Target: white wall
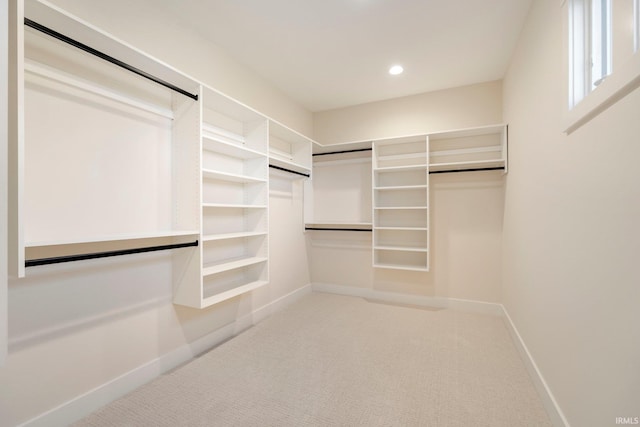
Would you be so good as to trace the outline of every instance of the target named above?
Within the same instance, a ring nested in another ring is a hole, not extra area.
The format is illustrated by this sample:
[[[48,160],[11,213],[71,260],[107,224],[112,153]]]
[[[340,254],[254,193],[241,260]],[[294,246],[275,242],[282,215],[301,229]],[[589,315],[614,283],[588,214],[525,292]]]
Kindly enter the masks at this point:
[[[637,264],[640,251],[640,169],[637,164],[640,153],[640,89],[635,91],[569,136],[563,134],[563,114],[567,101],[565,65],[563,10],[557,0],[537,0],[532,3],[532,8],[504,83],[505,120],[510,126],[510,165],[506,188],[503,251],[504,304],[570,424],[574,426],[614,426],[616,417],[640,417],[640,309],[640,271]]]
[[[382,101],[344,108],[314,113],[314,139],[322,144],[331,144],[427,133],[502,123],[502,82],[494,81]]]
[[[132,384],[126,378],[150,378],[204,350],[206,344],[226,339],[281,305],[282,298],[305,289],[309,282],[302,222],[302,184],[287,178],[272,178],[270,200],[270,284],[253,292],[203,310],[192,309],[172,304],[171,252],[159,252],[31,268],[27,269],[27,279],[10,280],[8,292],[9,310],[9,352],[5,365],[0,368],[0,426],[10,426],[28,421],[60,406],[71,403],[58,412],[63,425],[82,412],[95,389],[105,385],[107,392],[94,402],[105,403]],[[60,1],[76,8],[86,19],[115,33],[119,37],[215,87],[219,79],[223,90],[267,114],[303,131],[310,131],[311,115],[239,65],[234,63],[214,46],[209,46],[185,29],[174,27],[151,9],[147,14],[123,13],[124,2],[96,3]],[[40,422],[51,426],[53,421],[45,415]],[[6,240],[0,226],[0,239]],[[0,304],[3,299],[0,285]]]
[[[251,70],[235,61],[232,56],[219,47],[205,40],[186,25],[180,23],[152,1],[139,0],[135,1],[121,0],[113,0],[106,2],[75,0],[51,0],[52,3],[85,20],[130,44],[150,55],[172,65],[179,70],[272,118],[308,136],[312,134],[312,117],[311,113],[290,99]]]
[[[0,216],[0,366],[2,366],[6,357],[7,329],[7,219],[8,193],[7,182],[8,176],[7,172],[8,114],[7,108],[8,88],[8,1],[0,0],[0,32],[0,86],[0,172]]]
[[[445,297],[490,302],[501,302],[501,258],[502,220],[504,196],[504,182],[502,172],[469,172],[460,174],[445,174],[431,175],[430,181],[431,237],[431,271],[427,273],[377,269],[372,268],[371,233],[361,232],[307,231],[309,261],[312,282],[345,286],[356,292],[371,291],[395,293],[425,297]],[[330,202],[329,197],[324,197],[325,202]],[[337,200],[332,206],[339,205]]]
[[[345,286],[359,292],[363,290],[396,293],[426,297],[446,297],[500,303],[501,293],[502,220],[504,197],[503,175],[499,172],[473,172],[473,173],[430,175],[431,239],[431,271],[427,273],[377,269],[372,269],[371,233],[314,231],[307,233],[309,257],[312,282]],[[450,130],[502,123],[502,82],[490,82],[323,112],[314,114],[315,137],[320,143],[329,144]],[[324,208],[341,210],[346,203],[316,196],[316,202],[323,199]],[[343,192],[351,191],[346,182],[334,182],[333,186]],[[370,186],[359,191],[371,191]],[[316,207],[316,212],[322,212],[321,207]]]

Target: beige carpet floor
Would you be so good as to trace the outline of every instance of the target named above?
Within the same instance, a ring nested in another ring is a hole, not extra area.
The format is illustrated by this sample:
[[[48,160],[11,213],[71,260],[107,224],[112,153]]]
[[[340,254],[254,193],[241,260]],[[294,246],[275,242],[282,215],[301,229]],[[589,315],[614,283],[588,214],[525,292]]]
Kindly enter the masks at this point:
[[[384,304],[353,297],[313,293],[186,365],[148,384],[101,409],[79,422],[77,426],[440,426],[542,427],[551,425],[532,383],[500,317],[447,310],[433,310]]]

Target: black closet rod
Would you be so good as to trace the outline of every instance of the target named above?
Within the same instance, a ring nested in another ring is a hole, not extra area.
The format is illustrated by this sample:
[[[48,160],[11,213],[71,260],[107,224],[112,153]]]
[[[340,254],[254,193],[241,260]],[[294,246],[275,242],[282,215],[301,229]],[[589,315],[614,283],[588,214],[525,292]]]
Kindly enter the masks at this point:
[[[152,81],[184,95],[197,101],[198,99],[198,94],[193,94],[174,85],[141,70],[104,53],[56,31],[33,21],[25,17],[24,24],[27,26],[57,39],[77,48],[127,70]]]
[[[109,257],[133,254],[172,249],[198,246],[198,240],[192,242],[176,244],[163,245],[148,247],[109,251],[94,253],[72,255],[38,259],[26,260],[25,263],[25,267],[29,267],[61,263]]]
[[[365,229],[345,228],[329,228],[309,227],[305,227],[305,230],[329,231],[345,231],[366,232],[372,232],[372,229]]]
[[[296,171],[281,167],[269,164],[269,167],[279,170],[287,172],[294,174],[300,175],[308,178],[310,175],[308,174]]]
[[[350,153],[357,152],[372,151],[372,148],[365,148],[363,149],[358,149],[348,150],[338,151],[319,153],[314,153],[313,156],[320,156],[338,154]]]
[[[481,171],[504,170],[506,168],[502,167],[491,167],[489,168],[473,168],[469,169],[451,170],[447,170],[429,171],[429,174],[453,173]]]

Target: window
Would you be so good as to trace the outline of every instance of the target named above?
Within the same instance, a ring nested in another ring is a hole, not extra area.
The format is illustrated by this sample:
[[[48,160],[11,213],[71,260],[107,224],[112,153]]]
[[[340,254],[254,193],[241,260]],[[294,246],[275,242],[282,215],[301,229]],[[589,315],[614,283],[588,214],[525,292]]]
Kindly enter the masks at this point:
[[[568,60],[568,104],[565,128],[565,133],[571,133],[640,86],[640,0],[564,0],[564,4],[568,26],[567,36]]]
[[[638,52],[640,49],[640,0],[634,0],[633,5],[633,29],[634,33],[633,36],[633,44],[634,52]]]
[[[571,85],[569,107],[572,108],[581,101],[584,97],[598,86],[612,72],[611,25],[611,0],[570,0],[570,7],[570,73]]]

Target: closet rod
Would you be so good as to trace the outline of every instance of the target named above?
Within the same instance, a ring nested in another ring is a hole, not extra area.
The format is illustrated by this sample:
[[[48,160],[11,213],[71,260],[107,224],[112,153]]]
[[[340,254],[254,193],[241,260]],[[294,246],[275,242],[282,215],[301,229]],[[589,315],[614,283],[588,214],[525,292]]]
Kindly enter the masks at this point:
[[[77,48],[104,60],[154,82],[184,95],[197,101],[199,96],[186,91],[176,86],[117,59],[56,31],[33,21],[27,18],[24,18],[25,25],[50,36]]]
[[[320,156],[327,155],[340,154],[358,152],[368,151],[372,151],[372,148],[365,148],[363,149],[358,149],[348,150],[338,151],[319,153],[315,153],[311,155],[313,156]]]
[[[429,174],[453,173],[467,172],[482,171],[503,170],[506,168],[502,167],[491,167],[489,168],[475,168],[467,169],[451,170],[447,170],[429,171]]]
[[[165,245],[154,246],[148,247],[109,251],[93,253],[72,255],[47,258],[35,259],[25,261],[25,267],[29,267],[60,263],[102,258],[125,255],[141,253],[164,250],[198,246],[198,242],[197,240],[193,242]]]
[[[305,230],[329,231],[346,231],[367,232],[372,232],[372,229],[365,229],[345,228],[327,228],[309,227],[305,227]]]
[[[311,176],[308,174],[292,170],[277,166],[269,164],[269,167],[279,170],[295,174],[303,176],[308,178]]]

